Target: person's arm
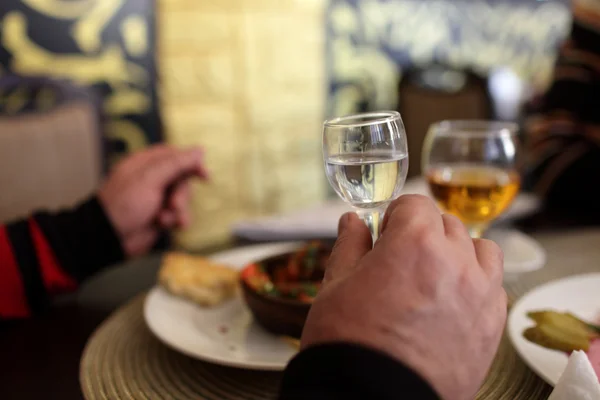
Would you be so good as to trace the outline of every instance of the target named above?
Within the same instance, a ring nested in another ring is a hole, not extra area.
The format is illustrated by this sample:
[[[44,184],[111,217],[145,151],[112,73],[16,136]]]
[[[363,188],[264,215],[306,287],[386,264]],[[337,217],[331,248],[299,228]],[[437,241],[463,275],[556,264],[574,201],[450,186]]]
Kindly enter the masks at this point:
[[[203,153],[200,148],[180,149],[164,144],[154,146],[131,155],[114,167],[109,176],[99,189],[96,196],[76,208],[55,214],[39,213],[26,220],[19,221],[0,228],[0,320],[26,317],[41,312],[50,304],[52,296],[75,289],[78,283],[93,275],[101,269],[124,259],[145,254],[156,245],[157,241],[166,230],[185,227],[190,223],[189,199],[190,195],[188,180],[193,177],[207,180],[208,175],[204,167]]]
[[[357,345],[340,343],[316,346],[305,350],[292,360],[285,372],[282,383],[279,400],[390,400],[408,399],[431,400],[440,400],[438,396],[429,385],[417,374],[394,359],[382,353]]]
[[[544,198],[550,205],[563,209],[576,209],[596,210],[595,200],[600,193],[600,186],[593,183],[600,172],[600,77],[600,6],[590,6],[588,2],[574,1],[574,19],[570,36],[561,48],[555,67],[553,83],[542,98],[537,110],[526,122],[525,129],[529,160],[526,186]]]
[[[13,319],[26,317],[42,312],[50,303],[53,296],[75,290],[79,283],[103,267],[121,261],[124,257],[120,241],[97,198],[94,197],[74,209],[57,213],[38,213],[25,220],[21,220],[4,226],[0,226],[0,319]]]

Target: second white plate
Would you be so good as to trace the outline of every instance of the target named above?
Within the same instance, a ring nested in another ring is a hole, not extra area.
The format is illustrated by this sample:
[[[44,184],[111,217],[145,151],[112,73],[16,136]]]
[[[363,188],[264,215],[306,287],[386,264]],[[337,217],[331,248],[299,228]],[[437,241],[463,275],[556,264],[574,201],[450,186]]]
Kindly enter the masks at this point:
[[[521,357],[540,377],[553,386],[557,383],[568,363],[568,358],[567,354],[547,349],[530,342],[523,337],[523,331],[534,324],[527,316],[529,311],[552,310],[563,312],[568,311],[587,321],[593,321],[597,318],[600,311],[600,273],[580,275],[554,281],[534,289],[519,300],[511,310],[508,321],[508,334],[515,348]]]

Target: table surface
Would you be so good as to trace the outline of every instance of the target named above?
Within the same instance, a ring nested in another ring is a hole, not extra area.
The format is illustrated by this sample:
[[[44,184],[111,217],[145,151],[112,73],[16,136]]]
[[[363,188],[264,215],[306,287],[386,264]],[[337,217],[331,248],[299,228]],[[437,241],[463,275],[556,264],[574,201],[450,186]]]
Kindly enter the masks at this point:
[[[55,399],[67,400],[83,398],[78,381],[80,358],[88,338],[101,322],[117,308],[136,295],[153,286],[160,261],[160,255],[151,255],[107,270],[83,285],[78,294],[60,302],[46,315],[29,320],[0,324],[0,354],[3,361],[0,365],[0,399]],[[536,236],[545,232],[556,232],[582,225],[581,220],[544,215],[538,215],[519,222],[518,226],[529,233],[536,232]]]
[[[79,383],[79,362],[87,340],[96,328],[117,308],[131,298],[153,286],[160,261],[160,256],[152,255],[107,270],[83,285],[76,296],[65,299],[55,306],[48,314],[28,320],[0,324],[0,354],[3,361],[0,365],[0,399],[59,399],[63,400],[83,399]]]

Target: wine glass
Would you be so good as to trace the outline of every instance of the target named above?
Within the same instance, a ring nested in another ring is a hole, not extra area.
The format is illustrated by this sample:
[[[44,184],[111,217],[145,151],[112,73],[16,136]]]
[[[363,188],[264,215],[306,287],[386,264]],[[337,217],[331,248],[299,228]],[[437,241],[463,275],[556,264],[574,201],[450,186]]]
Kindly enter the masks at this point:
[[[423,148],[422,169],[427,179],[432,195],[443,210],[458,217],[467,227],[472,238],[480,238],[492,222],[502,214],[512,203],[520,190],[520,177],[517,166],[520,149],[518,138],[518,128],[516,124],[504,122],[474,121],[442,121],[431,126],[426,137]]]
[[[408,153],[405,129],[400,114],[394,111],[383,111],[346,116],[325,121],[323,133],[323,153],[327,177],[332,187],[343,200],[352,206],[370,229],[374,244],[379,236],[383,215],[389,203],[398,197],[406,179],[408,168]]]

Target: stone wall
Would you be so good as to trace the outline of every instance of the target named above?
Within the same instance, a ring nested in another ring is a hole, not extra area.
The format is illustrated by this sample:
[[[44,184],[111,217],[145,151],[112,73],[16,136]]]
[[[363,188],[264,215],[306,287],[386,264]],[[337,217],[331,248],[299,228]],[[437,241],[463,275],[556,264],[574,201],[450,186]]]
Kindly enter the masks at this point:
[[[179,243],[186,248],[194,249],[226,240],[231,223],[236,220],[299,208],[323,199],[327,190],[321,161],[320,138],[326,95],[324,56],[324,22],[325,0],[158,0],[158,52],[161,102],[167,139],[174,144],[183,146],[202,145],[206,150],[207,163],[212,175],[211,183],[194,186],[195,226],[179,235]]]
[[[231,221],[303,207],[324,198],[327,188],[322,170],[320,151],[321,121],[325,115],[340,115],[367,109],[396,109],[398,84],[404,67],[421,66],[436,61],[458,68],[470,68],[484,75],[497,66],[510,67],[524,79],[541,87],[551,74],[556,46],[568,31],[570,18],[567,0],[549,0],[541,2],[508,0],[158,0],[158,56],[161,81],[160,96],[168,140],[179,145],[201,144],[206,148],[209,168],[214,172],[211,184],[196,186],[194,205],[197,224],[179,237],[184,247],[195,248],[225,240]]]

